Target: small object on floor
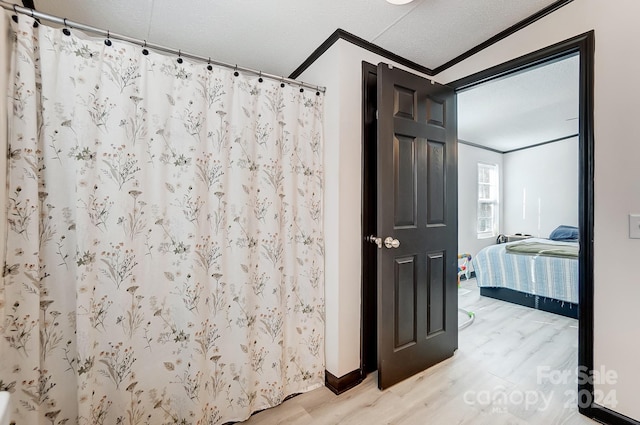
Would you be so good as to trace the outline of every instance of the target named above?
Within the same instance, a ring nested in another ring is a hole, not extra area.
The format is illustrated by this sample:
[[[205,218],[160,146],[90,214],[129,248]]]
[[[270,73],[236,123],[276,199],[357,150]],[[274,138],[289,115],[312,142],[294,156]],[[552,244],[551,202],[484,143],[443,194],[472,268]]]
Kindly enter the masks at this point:
[[[458,329],[461,330],[467,327],[472,324],[475,319],[475,313],[466,310],[462,308],[458,308],[458,311],[461,312],[469,317],[469,319],[463,323],[459,324]]]
[[[470,273],[468,263],[471,261],[472,257],[471,255],[467,253],[462,253],[464,254],[458,254],[458,257],[457,255],[458,260],[463,259],[464,259],[463,263],[462,264],[458,264],[458,278],[457,282],[459,288],[460,286],[460,278],[462,274],[464,274],[466,279],[469,279]]]

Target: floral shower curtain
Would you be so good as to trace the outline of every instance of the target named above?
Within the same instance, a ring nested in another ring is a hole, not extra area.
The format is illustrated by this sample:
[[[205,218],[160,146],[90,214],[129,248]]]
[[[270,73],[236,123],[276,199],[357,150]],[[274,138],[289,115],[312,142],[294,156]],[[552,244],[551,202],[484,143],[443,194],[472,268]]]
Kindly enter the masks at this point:
[[[0,287],[0,390],[12,390],[12,418],[19,424],[216,424],[245,419],[254,411],[279,404],[288,395],[313,389],[324,383],[324,329],[322,195],[322,96],[277,82],[244,75],[235,76],[233,71],[144,51],[142,47],[111,40],[111,44],[72,31],[71,36],[43,24],[34,29],[32,18],[21,16],[15,25],[9,95],[8,225],[3,283]]]

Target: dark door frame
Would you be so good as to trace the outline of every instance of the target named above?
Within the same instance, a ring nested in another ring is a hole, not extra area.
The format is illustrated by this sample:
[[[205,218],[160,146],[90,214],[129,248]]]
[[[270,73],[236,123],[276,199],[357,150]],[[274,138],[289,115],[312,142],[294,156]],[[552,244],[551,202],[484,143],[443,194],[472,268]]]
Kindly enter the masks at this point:
[[[475,86],[560,59],[575,53],[579,53],[579,179],[579,199],[578,218],[580,237],[579,272],[579,299],[578,364],[590,371],[594,368],[593,353],[593,252],[594,196],[593,188],[594,176],[593,90],[594,48],[594,31],[586,33],[539,50],[450,83],[458,92]],[[578,393],[583,399],[579,404],[579,412],[594,419],[598,409],[584,401],[593,400],[593,384],[582,380],[578,385]]]
[[[591,31],[447,84],[459,91],[533,67],[539,66],[578,52],[580,59],[579,94],[579,228],[580,235],[579,274],[579,331],[578,364],[590,371],[594,369],[593,349],[594,301],[593,280],[594,198],[594,61],[595,32]],[[376,226],[375,167],[375,148],[376,115],[375,66],[363,61],[363,104],[362,171],[363,187],[362,210],[362,238],[375,233]],[[376,333],[377,320],[375,309],[376,296],[375,292],[376,254],[371,244],[362,243],[362,286],[361,377],[375,369]],[[578,389],[579,410],[583,415],[609,423],[637,423],[615,412],[591,402],[593,398],[594,386],[590,380],[579,380]]]
[[[376,168],[377,158],[377,67],[370,63],[362,61],[363,79],[363,116],[362,157],[362,233],[363,238],[362,249],[361,318],[361,362],[360,369],[362,378],[377,369],[377,249],[375,245],[365,242],[364,238],[377,233],[377,173]]]

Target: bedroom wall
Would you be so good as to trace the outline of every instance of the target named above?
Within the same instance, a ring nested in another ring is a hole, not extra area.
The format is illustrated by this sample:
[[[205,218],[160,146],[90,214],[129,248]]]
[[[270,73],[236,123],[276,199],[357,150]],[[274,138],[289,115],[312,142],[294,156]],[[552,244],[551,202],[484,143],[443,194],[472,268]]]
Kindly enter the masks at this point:
[[[496,237],[478,239],[477,234],[477,166],[478,162],[498,165],[500,180],[500,199],[504,199],[503,182],[503,154],[459,143],[458,148],[458,253],[470,253],[473,256],[484,247],[495,244]],[[503,209],[504,204],[500,204],[500,228],[497,233],[504,233],[502,227],[504,214]]]
[[[614,3],[600,0],[576,0],[509,37],[471,57],[437,76],[441,81],[449,82],[591,30],[595,30],[595,105],[594,109],[595,145],[595,194],[594,277],[595,281],[594,332],[594,368],[617,373],[615,378],[595,380],[595,387],[597,392],[616,396],[598,402],[602,405],[640,422],[640,406],[637,395],[637,388],[640,377],[637,356],[640,346],[636,321],[631,319],[640,298],[640,286],[629,273],[629,264],[640,256],[640,240],[629,239],[628,213],[640,213],[640,169],[636,162],[640,155],[640,125],[637,118],[640,114],[640,103],[637,95],[640,91],[640,51],[637,46],[640,30],[637,19],[640,14],[640,3],[636,0],[618,0]]]
[[[504,154],[503,230],[505,234],[524,233],[545,238],[560,224],[578,226],[578,137],[570,139],[510,153]]]

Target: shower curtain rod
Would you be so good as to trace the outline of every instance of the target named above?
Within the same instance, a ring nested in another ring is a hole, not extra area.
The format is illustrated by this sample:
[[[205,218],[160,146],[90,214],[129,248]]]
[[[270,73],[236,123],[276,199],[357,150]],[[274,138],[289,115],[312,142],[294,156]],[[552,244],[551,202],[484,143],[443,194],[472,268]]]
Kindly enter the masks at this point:
[[[86,32],[95,34],[112,39],[116,39],[138,45],[144,48],[179,56],[180,57],[192,59],[210,64],[233,69],[239,72],[249,73],[258,76],[297,86],[301,88],[305,88],[325,93],[327,88],[310,84],[304,82],[236,65],[218,61],[205,57],[160,45],[146,42],[148,41],[119,34],[73,21],[20,6],[0,0],[0,6],[5,9],[50,22],[61,25],[68,28],[74,28]]]

